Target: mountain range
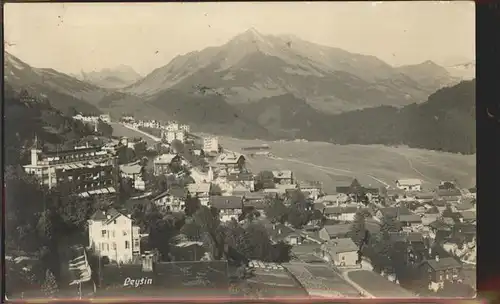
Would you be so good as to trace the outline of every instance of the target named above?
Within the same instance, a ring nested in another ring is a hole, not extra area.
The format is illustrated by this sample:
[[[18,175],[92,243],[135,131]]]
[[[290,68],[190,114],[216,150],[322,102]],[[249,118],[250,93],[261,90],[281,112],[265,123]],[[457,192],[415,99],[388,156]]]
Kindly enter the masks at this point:
[[[77,79],[91,83],[103,88],[115,89],[122,88],[126,87],[133,84],[143,77],[138,73],[131,67],[126,65],[120,65],[114,68],[106,68],[99,71],[95,71],[87,72],[81,71],[81,73],[77,75],[72,75]]]
[[[430,61],[415,65],[394,67],[373,56],[350,53],[341,49],[315,44],[291,35],[274,36],[262,34],[252,28],[220,46],[207,48],[176,57],[166,65],[155,70],[136,83],[124,89],[124,92],[150,98],[166,90],[172,89],[195,93],[200,87],[209,88],[224,96],[229,103],[236,104],[258,101],[264,98],[289,94],[305,100],[314,107],[329,112],[336,112],[382,105],[402,106],[416,102],[423,102],[432,93],[442,87],[456,83],[460,80],[451,76],[446,69]]]
[[[193,130],[245,138],[280,139],[299,138],[340,143],[379,144],[401,144],[454,152],[473,153],[476,145],[465,139],[465,147],[456,147],[451,143],[422,142],[421,136],[409,129],[410,120],[436,127],[435,134],[440,134],[442,127],[451,132],[455,129],[464,131],[470,137],[475,128],[474,118],[470,115],[474,102],[474,82],[465,82],[455,86],[461,79],[451,76],[446,69],[430,61],[414,65],[394,67],[373,56],[354,54],[340,49],[313,44],[294,36],[280,36],[264,35],[252,29],[235,37],[225,44],[178,56],[165,66],[159,68],[132,84],[122,88],[99,81],[113,75],[126,74],[130,76],[125,82],[139,76],[126,66],[80,75],[78,79],[51,69],[34,68],[9,53],[5,53],[5,80],[16,92],[25,89],[33,95],[49,100],[54,107],[64,112],[100,113],[105,111],[115,117],[132,112],[136,117],[163,120],[174,119],[191,125]],[[461,98],[466,107],[455,109],[451,98]],[[435,124],[432,117],[443,117],[440,123]],[[415,124],[414,129],[425,129],[423,125]],[[424,116],[432,121],[425,121],[417,117]]]

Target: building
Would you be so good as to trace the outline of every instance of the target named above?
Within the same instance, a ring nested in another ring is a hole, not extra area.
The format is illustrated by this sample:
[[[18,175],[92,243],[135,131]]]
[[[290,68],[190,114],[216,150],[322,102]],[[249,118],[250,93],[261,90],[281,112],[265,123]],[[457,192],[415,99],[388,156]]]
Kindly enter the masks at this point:
[[[293,229],[282,224],[273,224],[268,231],[269,237],[273,243],[283,242],[292,245],[297,245],[302,243],[303,238],[300,234]]]
[[[155,158],[153,162],[153,167],[154,175],[158,176],[159,175],[163,175],[168,174],[172,172],[171,168],[176,165],[180,166],[181,162],[182,162],[181,157],[175,154],[164,154]]]
[[[241,154],[236,153],[232,152],[226,152],[219,155],[219,156],[216,161],[216,163],[219,167],[222,170],[227,172],[225,173],[232,173],[245,172],[246,170],[245,161],[246,163],[245,157]]]
[[[208,204],[211,193],[212,185],[211,183],[195,183],[191,184],[188,184],[187,187],[188,192],[193,196],[197,197],[202,205],[207,206]]]
[[[323,213],[325,217],[326,218],[331,220],[346,221],[350,222],[354,221],[354,219],[356,212],[360,209],[356,206],[347,206],[343,207],[339,206],[327,206],[323,209]]]
[[[188,194],[187,189],[175,187],[168,190],[160,194],[152,199],[153,203],[162,209],[171,212],[180,212],[184,211],[186,199]]]
[[[140,162],[135,162],[133,163],[120,165],[120,173],[122,177],[122,178],[126,178],[131,180],[132,184],[132,187],[138,190],[143,191],[145,190],[145,182],[142,176],[143,174],[143,167],[138,163]]]
[[[324,241],[328,241],[334,239],[345,238],[347,237],[349,232],[350,232],[350,224],[338,224],[334,225],[325,225],[319,232],[319,238]]]
[[[419,179],[399,179],[401,180],[396,180],[396,187],[399,189],[406,191],[421,191],[422,189],[422,181]]]
[[[243,198],[239,196],[211,196],[209,200],[209,206],[216,208],[219,212],[221,222],[225,222],[230,221],[233,219],[237,220],[242,213],[243,209]]]
[[[255,189],[255,183],[254,176],[250,173],[243,173],[239,172],[241,173],[234,173],[228,174],[226,178],[228,183],[231,187],[233,193],[236,188],[245,189],[244,191],[248,191],[253,192]]]
[[[290,170],[285,170],[281,171],[272,171],[273,176],[273,180],[275,184],[292,184],[294,180],[293,179],[293,172]]]
[[[209,153],[212,152],[217,153],[219,150],[219,144],[218,137],[207,137],[203,138],[203,150],[205,153]]]
[[[297,185],[301,192],[305,193],[310,198],[316,200],[321,195],[322,189],[321,183],[317,181],[299,181]]]
[[[184,131],[186,133],[190,133],[190,126],[186,124],[181,125],[179,126],[179,130]]]
[[[445,281],[455,282],[459,280],[462,266],[455,258],[451,257],[440,258],[437,254],[434,259],[430,259],[426,260],[419,265],[422,275],[426,276],[428,282],[428,286],[430,290],[436,291],[443,287]]]
[[[332,262],[335,266],[344,267],[352,267],[357,265],[358,257],[358,253],[359,247],[349,238],[341,238],[326,242],[321,246],[321,250],[323,258],[327,261]]]
[[[111,122],[111,118],[109,114],[101,114],[99,117],[100,120],[106,123],[110,123]]]
[[[85,147],[66,150],[47,152],[42,151],[35,138],[35,143],[31,151],[31,163],[24,166],[25,172],[33,175],[39,180],[42,185],[46,186],[50,189],[63,182],[70,182],[76,187],[75,191],[79,194],[94,191],[105,193],[115,193],[118,181],[117,160],[114,156],[109,154],[98,147]]]
[[[136,257],[140,257],[140,242],[141,236],[139,227],[134,225],[131,216],[121,213],[114,209],[111,209],[106,212],[99,210],[92,216],[88,222],[89,243],[91,248],[101,257],[108,257],[110,261],[114,261],[120,263],[131,263]]]

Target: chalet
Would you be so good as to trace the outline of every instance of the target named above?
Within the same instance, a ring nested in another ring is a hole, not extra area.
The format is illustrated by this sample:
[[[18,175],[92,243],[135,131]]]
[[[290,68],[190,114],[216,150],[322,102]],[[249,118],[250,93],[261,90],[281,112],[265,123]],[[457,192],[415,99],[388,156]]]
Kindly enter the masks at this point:
[[[456,212],[475,211],[476,209],[474,205],[471,203],[466,201],[456,205],[452,206],[452,210],[455,212]]]
[[[325,218],[334,220],[343,221],[354,221],[354,219],[356,212],[360,209],[356,206],[348,206],[344,207],[336,206],[326,206],[323,212]]]
[[[302,243],[303,238],[299,232],[297,232],[293,229],[286,226],[282,224],[272,224],[270,231],[269,229],[269,234],[270,238],[273,243],[284,242],[291,245],[297,245]]]
[[[153,164],[154,168],[153,169],[154,175],[158,176],[159,175],[164,175],[172,172],[171,169],[172,168],[177,165],[179,167],[182,162],[182,160],[180,156],[175,154],[164,154],[159,156],[154,159]]]
[[[307,195],[308,195],[309,198],[316,199],[320,196],[322,189],[321,183],[317,181],[300,181],[297,185],[301,192],[302,192]]]
[[[242,172],[246,171],[245,162],[245,157],[241,154],[236,153],[232,152],[227,152],[220,154],[216,161],[216,163],[222,171],[223,170],[227,172],[227,173],[236,172]]]
[[[397,219],[401,223],[403,227],[411,227],[415,228],[416,227],[422,225],[422,221],[420,216],[416,214],[405,214],[401,215],[401,213]]]
[[[237,220],[242,213],[243,205],[243,197],[239,196],[211,196],[209,199],[209,206],[216,208],[219,212],[221,222],[227,222],[233,219]]]
[[[429,289],[436,291],[443,287],[445,281],[449,281],[451,282],[460,280],[460,274],[462,269],[462,265],[453,257],[447,257],[441,258],[437,254],[434,259],[426,260],[420,264],[419,268],[422,270],[422,274],[426,275]]]
[[[247,192],[242,194],[243,198],[243,203],[244,207],[250,207],[261,214],[262,215],[264,215],[266,207],[269,205],[266,201],[267,196],[266,193],[260,192]]]
[[[459,212],[459,219],[461,223],[466,223],[475,224],[477,219],[477,216],[475,211],[461,211],[463,212]]]
[[[419,192],[421,193],[416,193],[415,198],[418,202],[423,203],[431,202],[434,198],[435,197],[435,193],[429,192]]]
[[[250,173],[244,173],[240,172],[238,173],[231,173],[226,176],[227,182],[233,186],[233,193],[234,191],[235,186],[236,186],[240,185],[248,191],[254,191],[255,189],[255,181],[254,176]]]
[[[422,181],[419,179],[398,179],[400,180],[396,180],[396,187],[399,189],[406,191],[421,191],[422,189]]]
[[[155,197],[152,201],[156,205],[162,209],[167,211],[174,212],[181,212],[184,210],[186,198],[188,193],[186,189],[177,187],[171,188]]]
[[[390,207],[382,208],[377,211],[375,215],[378,220],[382,221],[384,217],[390,217],[397,218],[402,215],[410,215],[412,214],[410,210],[408,208],[400,206],[401,207]]]
[[[441,199],[449,203],[458,203],[461,199],[462,195],[459,189],[439,189],[437,192],[437,196]]]
[[[283,170],[281,171],[272,171],[273,176],[273,180],[275,184],[292,184],[293,182],[293,172],[289,170]]]
[[[342,267],[351,267],[356,266],[358,258],[358,253],[359,247],[349,238],[340,238],[334,240],[328,241],[321,246],[321,251],[323,258],[327,261],[332,262],[335,266]]]
[[[201,204],[206,206],[207,205],[208,205],[209,198],[212,193],[211,194],[212,184],[210,183],[195,183],[191,184],[188,184],[187,187],[188,192],[193,196],[195,196],[199,199]]]
[[[350,224],[337,224],[335,225],[325,225],[319,232],[319,238],[324,241],[328,241],[334,239],[342,238],[346,238],[347,237],[349,232],[350,232]]]

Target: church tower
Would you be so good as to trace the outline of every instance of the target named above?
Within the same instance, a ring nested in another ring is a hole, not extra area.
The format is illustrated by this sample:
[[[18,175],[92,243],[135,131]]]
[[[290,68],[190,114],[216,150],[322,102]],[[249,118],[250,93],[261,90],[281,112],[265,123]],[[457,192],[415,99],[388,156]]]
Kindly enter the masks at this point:
[[[42,152],[40,144],[39,144],[37,135],[35,135],[34,141],[31,150],[31,165],[36,166],[38,165],[39,155]]]

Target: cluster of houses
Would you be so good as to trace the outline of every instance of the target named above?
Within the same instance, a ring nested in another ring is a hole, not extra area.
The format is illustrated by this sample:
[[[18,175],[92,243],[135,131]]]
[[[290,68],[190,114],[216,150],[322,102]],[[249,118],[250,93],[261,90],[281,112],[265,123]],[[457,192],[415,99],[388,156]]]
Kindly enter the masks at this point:
[[[245,155],[222,149],[216,137],[207,137],[198,142],[199,148],[190,152],[205,159],[207,165],[203,167],[192,166],[182,155],[171,149],[166,153],[158,154],[151,163],[153,176],[171,176],[178,178],[188,174],[193,181],[183,187],[172,185],[163,193],[147,193],[143,176],[145,168],[141,161],[120,165],[112,164],[110,168],[114,175],[113,183],[125,177],[132,181],[132,186],[142,194],[140,198],[149,200],[166,212],[183,212],[188,197],[197,197],[202,205],[217,208],[222,223],[241,219],[244,211],[250,208],[258,212],[264,221],[269,196],[285,197],[297,190],[305,194],[310,204],[310,209],[323,214],[323,221],[313,220],[302,229],[294,229],[290,225],[266,223],[266,227],[273,242],[283,241],[292,245],[292,253],[295,259],[302,261],[318,260],[332,264],[341,269],[348,268],[370,267],[370,260],[365,257],[360,263],[358,253],[359,249],[350,238],[351,226],[358,212],[366,216],[366,229],[372,234],[378,233],[384,218],[388,216],[395,218],[401,225],[400,231],[391,234],[391,240],[412,245],[407,259],[422,266],[429,280],[429,288],[436,290],[447,280],[459,280],[463,264],[475,265],[476,260],[476,198],[474,189],[460,189],[452,182],[443,182],[433,191],[424,191],[421,180],[413,179],[403,179],[396,181],[393,188],[385,189],[363,188],[366,200],[360,200],[350,186],[340,186],[335,189],[323,189],[320,182],[297,180],[291,170],[272,170],[272,187],[257,189],[257,176],[248,169]],[[143,236],[129,213],[112,209],[106,213],[98,212],[89,220],[89,241],[96,251],[119,263],[129,263],[140,257],[140,241]],[[87,159],[92,155],[115,155],[118,146],[126,146],[135,149],[144,149],[142,142],[123,138],[117,142],[110,143],[96,150],[73,152]],[[47,172],[54,169],[44,169],[36,166],[48,166],[44,162],[32,157],[32,164],[25,167],[28,172]],[[51,175],[45,176],[42,180],[53,183]],[[182,167],[184,171],[173,173],[175,167]],[[178,125],[170,129],[186,131]]]
[[[175,140],[177,140],[183,143],[187,140],[187,136],[190,132],[190,126],[186,124],[180,124],[174,121],[167,122],[166,124],[156,120],[149,120],[145,121],[141,120],[137,120],[131,116],[123,116],[120,121],[128,125],[133,128],[139,129],[140,128],[144,128],[155,129],[160,130],[161,139],[169,143]]]

